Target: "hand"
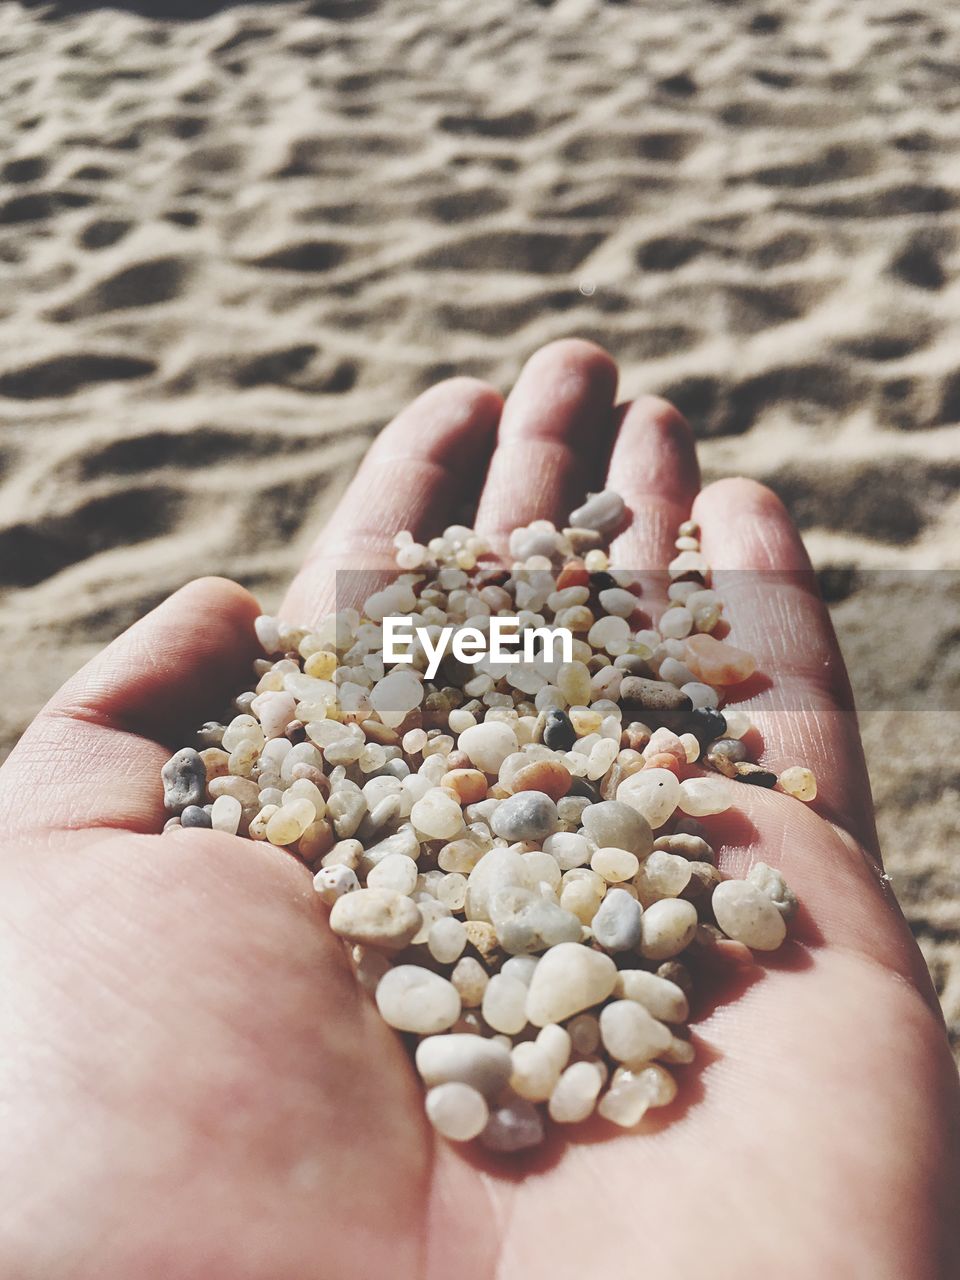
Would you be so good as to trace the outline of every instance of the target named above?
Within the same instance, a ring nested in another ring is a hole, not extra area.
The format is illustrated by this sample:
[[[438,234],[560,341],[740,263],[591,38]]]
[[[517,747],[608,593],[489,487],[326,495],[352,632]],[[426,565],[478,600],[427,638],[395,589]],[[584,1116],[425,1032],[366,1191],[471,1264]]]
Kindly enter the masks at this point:
[[[599,1123],[512,1163],[436,1142],[422,1115],[421,1090],[401,1044],[359,990],[303,866],[278,849],[214,832],[184,829],[161,836],[159,767],[199,721],[217,714],[250,670],[256,602],[238,586],[211,578],[188,585],[122,636],[61,690],[30,728],[0,774],[0,945],[3,961],[0,1074],[0,1273],[9,1280],[290,1280],[388,1277],[392,1280],[646,1276],[852,1280],[946,1280],[960,1265],[954,1195],[960,1180],[957,1080],[925,968],[881,873],[868,786],[840,654],[798,535],[775,495],[748,480],[723,480],[700,492],[691,431],[669,404],[649,398],[615,408],[616,366],[589,343],[563,341],[534,355],[506,403],[479,382],[457,378],[428,390],[382,433],[285,601],[283,616],[308,621],[330,607],[334,567],[388,561],[392,536],[405,526],[426,537],[453,519],[486,470],[476,524],[501,546],[508,529],[540,516],[562,521],[586,490],[606,482],[625,496],[635,520],[613,546],[614,563],[645,568],[666,564],[677,524],[693,510],[714,568],[776,570],[776,592],[740,575],[726,597],[734,642],[755,653],[772,684],[748,701],[770,766],[809,763],[821,783],[814,809],[775,792],[739,787],[737,811],[711,820],[734,874],[760,859],[781,868],[804,905],[794,936],[777,958],[736,972],[721,1001],[694,1012],[698,1063],[679,1070],[679,1100],[634,1134]]]

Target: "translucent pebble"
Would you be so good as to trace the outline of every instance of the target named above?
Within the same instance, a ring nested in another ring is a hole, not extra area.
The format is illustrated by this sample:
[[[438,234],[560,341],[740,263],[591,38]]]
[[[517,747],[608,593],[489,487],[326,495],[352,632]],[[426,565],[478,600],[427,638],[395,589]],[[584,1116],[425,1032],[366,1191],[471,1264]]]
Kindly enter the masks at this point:
[[[506,723],[495,721],[486,721],[462,732],[458,740],[458,749],[464,752],[476,766],[487,774],[496,775],[507,756],[517,751],[518,743],[515,732]]]
[[[625,506],[623,498],[613,490],[607,488],[599,493],[589,495],[583,504],[570,513],[570,525],[579,528],[590,529],[602,534],[609,534],[618,528],[624,518]]]
[[[510,1078],[512,1067],[511,1052],[496,1041],[475,1035],[454,1033],[427,1037],[418,1044],[415,1056],[416,1067],[425,1084],[430,1087],[452,1082],[466,1084],[488,1098],[496,1096]]]
[[[500,972],[506,975],[517,978],[528,987],[537,966],[538,958],[530,955],[516,955],[508,958],[502,966]]]
[[[451,916],[437,920],[431,925],[427,940],[427,945],[430,953],[437,962],[443,964],[454,964],[460,957],[466,945],[467,939],[466,928],[462,921]]]
[[[693,674],[685,664],[672,657],[668,656],[660,661],[658,669],[659,678],[681,689],[686,685],[693,682]]]
[[[650,1107],[667,1106],[676,1097],[677,1083],[667,1070],[658,1064],[652,1062],[635,1072],[622,1067],[615,1072],[609,1089],[599,1103],[597,1110],[600,1115],[623,1128],[630,1128],[638,1124]]]
[[[228,795],[221,795],[213,803],[210,815],[210,821],[213,829],[233,835],[237,834],[242,815],[242,807],[240,803],[235,797]]]
[[[630,633],[629,625],[625,618],[614,615],[602,617],[596,621],[590,629],[587,637],[589,644],[596,649],[607,650],[610,644],[623,644],[629,639]]]
[[[658,626],[661,635],[666,638],[682,639],[688,636],[693,626],[693,615],[684,607],[680,606],[668,609],[662,614]]]
[[[450,1082],[430,1089],[425,1098],[425,1110],[430,1123],[441,1135],[452,1141],[462,1142],[471,1140],[479,1135],[486,1126],[489,1116],[488,1104],[477,1090],[458,1082]],[[397,553],[398,564],[406,548]]]
[[[729,782],[715,777],[698,777],[684,780],[679,787],[680,795],[677,808],[691,816],[697,817],[721,813],[730,808],[733,802],[733,789]]]
[[[627,849],[639,858],[645,858],[652,848],[654,839],[650,825],[635,808],[621,801],[602,801],[583,808],[581,819],[585,833],[599,846]]]
[[[602,716],[591,708],[572,706],[569,710],[569,717],[576,734],[581,737],[587,735],[597,733],[602,723]]]
[[[603,738],[592,747],[589,756],[586,777],[591,780],[600,780],[613,763],[619,752],[619,733],[617,740]]]
[[[540,1028],[550,1022],[559,1022],[606,999],[611,993],[616,982],[617,968],[608,956],[573,942],[554,946],[541,957],[526,996],[526,1019]]]
[[[524,1099],[517,1097],[502,1103],[491,1111],[490,1119],[480,1138],[481,1144],[489,1150],[502,1153],[510,1153],[535,1147],[541,1144],[544,1138],[543,1118],[535,1105]]]
[[[337,668],[337,659],[336,654],[328,650],[321,649],[311,653],[304,663],[304,673],[310,677],[321,680],[332,680]]]
[[[488,983],[482,999],[482,1014],[487,1024],[495,1030],[510,1035],[518,1034],[525,1026],[527,1021],[526,1004],[528,990],[525,984],[515,978],[500,973],[493,976]]]
[[[683,551],[669,563],[668,568],[671,577],[682,577],[691,573],[695,573],[705,577],[709,572],[709,566],[705,558],[700,552],[688,551]]]
[[[725,686],[741,683],[755,672],[757,664],[753,656],[724,641],[720,641],[708,634],[695,634],[686,640],[686,662],[696,678],[708,684]]]
[[[519,1096],[533,1102],[543,1102],[549,1099],[557,1083],[561,1069],[552,1054],[538,1041],[525,1041],[515,1046],[511,1054],[512,1062],[511,1087]]]
[[[780,773],[778,781],[783,791],[796,798],[808,802],[814,800],[817,794],[817,785],[815,776],[810,769],[800,766],[791,766]]]
[[[685,857],[661,850],[654,850],[642,865],[634,881],[640,902],[648,905],[662,898],[672,898],[679,897],[689,883],[692,875],[690,861]]]
[[[693,611],[694,627],[699,632],[710,633],[715,629],[722,615],[722,607],[718,604],[698,607]]]
[[[586,705],[589,701],[591,693],[591,676],[588,668],[584,662],[576,661],[560,665],[556,679],[557,686],[569,705]]]
[[[313,805],[307,800],[298,800],[293,803],[282,807],[271,817],[266,826],[266,838],[270,843],[280,846],[287,846],[296,842],[316,819],[316,815]]]
[[[364,888],[339,898],[333,906],[329,920],[331,931],[352,942],[389,951],[401,950],[408,945],[421,928],[422,919],[420,909],[410,898],[384,889]]]
[[[787,884],[781,872],[759,861],[751,869],[747,877],[748,882],[755,886],[771,900],[785,920],[791,919],[796,912],[798,905],[797,897]]]
[[[258,840],[265,840],[267,824],[274,813],[279,812],[279,806],[275,804],[266,804],[251,820],[248,827],[248,834],[251,839]]]
[[[584,836],[571,832],[558,832],[543,841],[543,850],[555,859],[561,871],[588,864],[591,854],[591,845]]]
[[[699,757],[701,749],[700,742],[694,734],[690,733],[685,733],[680,735],[679,740],[684,750],[687,763],[693,763],[697,761]]]
[[[776,950],[782,943],[786,935],[786,925],[783,916],[771,899],[755,885],[745,880],[731,879],[720,883],[714,890],[711,903],[717,923],[727,936],[755,950],[769,951]]]
[[[654,1018],[644,1006],[636,1002],[627,999],[613,1001],[604,1007],[599,1018],[601,1038],[605,1048],[612,1058],[631,1068],[641,1066],[669,1047],[673,1037],[668,1027]]]
[[[550,1097],[548,1108],[549,1114],[556,1124],[577,1123],[586,1120],[593,1111],[603,1082],[601,1074],[592,1063],[580,1061],[567,1067],[561,1075]]]
[[[467,886],[467,878],[458,872],[444,875],[437,885],[436,896],[439,902],[452,911],[458,912],[462,910],[465,905]]]
[[[500,889],[515,887],[528,888],[525,864],[520,854],[511,849],[498,847],[490,850],[479,860],[469,876],[465,909],[467,918],[471,920],[489,920],[489,903],[493,895]]]
[[[687,997],[683,990],[672,981],[644,970],[619,970],[615,994],[625,999],[634,1001],[647,1009],[650,1014],[661,1022],[674,1023],[684,1023],[690,1014]]]
[[[631,775],[622,781],[617,788],[616,797],[617,801],[628,804],[643,816],[654,831],[665,824],[676,810],[680,797],[680,782],[671,770],[659,768],[647,768]]]
[[[631,592],[620,588],[609,588],[599,592],[599,601],[602,608],[609,614],[627,619],[631,617],[640,604],[638,597]]]
[[[445,790],[439,787],[428,791],[424,797],[413,804],[410,817],[416,830],[427,838],[450,840],[463,829],[463,816],[459,803]]]
[[[252,715],[242,714],[235,717],[227,727],[223,735],[222,744],[223,749],[229,752],[234,751],[243,741],[252,741],[262,746],[264,739],[263,731],[258,721]]]
[[[693,940],[698,924],[698,917],[695,905],[683,899],[667,898],[652,904],[644,910],[642,919],[640,951],[646,959],[659,961],[669,959],[678,954]]]
[[[634,950],[640,940],[642,910],[637,900],[621,889],[611,889],[605,896],[592,919],[591,926],[595,940],[608,952],[620,952]]]
[[[313,881],[314,889],[319,895],[323,902],[330,906],[345,894],[359,889],[360,885],[355,872],[346,866],[339,864],[324,868],[317,872]]]
[[[357,791],[345,791],[334,791],[326,803],[326,814],[333,823],[333,828],[341,840],[349,840],[366,815],[366,799]]]
[[[594,1054],[598,1049],[600,1042],[599,1019],[593,1014],[584,1013],[579,1015],[571,1020],[568,1025],[568,1033],[570,1038],[571,1050],[581,1056],[589,1056]]]
[[[272,654],[280,652],[280,622],[276,617],[265,615],[259,615],[254,621],[254,628],[257,639],[266,654]]]
[[[555,1024],[549,1024],[540,1029],[536,1038],[536,1042],[550,1058],[558,1075],[568,1063],[572,1050],[572,1044],[570,1035],[566,1028]]]
[[[400,741],[404,751],[408,754],[413,755],[420,753],[426,745],[428,740],[428,735],[423,729],[414,729],[407,732]]]
[[[737,706],[725,706],[723,712],[726,727],[725,738],[741,740],[753,727],[752,722],[746,712]]]
[[[525,888],[502,888],[490,896],[488,911],[503,950],[512,955],[535,953],[562,942],[580,941],[581,923],[575,915],[539,894]]]
[[[703,708],[716,709],[719,705],[719,697],[716,691],[709,685],[695,681],[680,685],[681,692],[688,696],[694,709]]]
[[[274,738],[282,735],[290,722],[295,718],[296,700],[292,694],[287,692],[267,692],[257,695],[250,707],[259,719],[265,738]]]
[[[614,884],[630,880],[637,874],[640,865],[637,857],[628,851],[611,847],[604,847],[597,850],[591,858],[591,867],[609,883]]]
[[[438,855],[438,864],[441,869],[449,873],[456,873],[467,874],[474,868],[486,851],[485,847],[472,838],[463,838],[444,845]]]
[[[460,995],[464,1008],[475,1008],[480,1006],[489,978],[488,974],[479,961],[472,957],[463,957],[457,962],[450,976],[450,980]]]
[[[457,1021],[461,1011],[461,1001],[457,990],[452,983],[431,971],[416,965],[401,965],[388,970],[381,979],[376,990],[376,1003],[381,1015],[388,1024],[398,1030],[430,1035],[445,1031]],[[355,894],[340,899],[338,906],[350,900]]]
[[[686,751],[678,735],[669,729],[662,727],[655,730],[642,753],[646,761],[657,755],[664,754],[673,755],[680,764],[686,761]]]
[[[578,918],[583,925],[591,925],[603,897],[603,892],[589,882],[580,881],[563,885],[560,897],[560,906]]]
[[[411,858],[401,853],[388,854],[374,865],[367,873],[366,883],[368,887],[388,890],[400,894],[411,895],[417,885],[418,873],[417,863]]]
[[[412,710],[420,705],[424,697],[424,685],[410,670],[400,670],[392,672],[376,683],[370,693],[370,703],[385,725],[394,727],[400,724]]]

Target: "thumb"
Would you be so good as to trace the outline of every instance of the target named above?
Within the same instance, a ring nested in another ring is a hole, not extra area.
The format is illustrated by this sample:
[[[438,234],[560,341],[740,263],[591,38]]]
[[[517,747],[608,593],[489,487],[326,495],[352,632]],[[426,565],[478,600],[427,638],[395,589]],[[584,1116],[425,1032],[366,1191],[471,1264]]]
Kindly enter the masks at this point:
[[[203,578],[188,584],[131,627],[75,675],[53,697],[33,721],[0,772],[0,822],[8,833],[82,829],[104,826],[143,831],[157,831],[164,820],[158,772],[178,738],[206,716],[218,714],[248,674],[258,648],[252,623],[259,610],[256,600],[239,585],[220,578]]]

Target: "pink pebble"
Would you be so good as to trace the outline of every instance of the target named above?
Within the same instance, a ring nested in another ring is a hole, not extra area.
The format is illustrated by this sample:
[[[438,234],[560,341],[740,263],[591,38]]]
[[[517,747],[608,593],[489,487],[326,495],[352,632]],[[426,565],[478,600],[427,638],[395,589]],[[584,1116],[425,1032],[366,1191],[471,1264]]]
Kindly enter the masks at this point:
[[[686,664],[698,679],[710,685],[726,686],[741,683],[756,671],[757,663],[753,656],[708,634],[696,634],[686,640]]]

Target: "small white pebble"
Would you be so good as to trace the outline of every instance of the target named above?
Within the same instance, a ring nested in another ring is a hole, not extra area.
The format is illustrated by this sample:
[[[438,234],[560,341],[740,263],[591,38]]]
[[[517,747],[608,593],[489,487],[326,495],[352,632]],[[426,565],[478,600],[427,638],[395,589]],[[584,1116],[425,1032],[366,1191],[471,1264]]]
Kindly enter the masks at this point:
[[[467,943],[467,935],[466,928],[462,921],[450,916],[435,921],[431,926],[428,934],[427,945],[430,953],[437,962],[443,964],[454,964],[460,957]]]
[[[211,825],[214,830],[221,831],[231,835],[236,835],[242,815],[242,807],[240,803],[235,797],[228,795],[220,795],[213,803],[211,811]]]
[[[452,1141],[465,1142],[477,1137],[486,1126],[489,1116],[488,1104],[478,1091],[461,1082],[449,1082],[435,1087],[427,1093],[425,1101],[426,1114],[433,1127],[443,1136]]]
[[[345,894],[358,890],[360,886],[359,881],[354,871],[348,867],[341,864],[337,864],[320,869],[314,877],[313,883],[315,891],[320,895],[322,901],[328,905],[332,904]]]
[[[578,1123],[587,1119],[594,1109],[603,1081],[601,1074],[591,1062],[576,1062],[565,1069],[551,1094],[548,1108],[550,1116],[557,1124]]]
[[[755,950],[772,951],[781,946],[786,934],[786,926],[783,916],[768,896],[748,881],[731,879],[718,884],[713,892],[711,903],[717,923],[727,936]]]
[[[802,801],[809,802],[815,799],[817,794],[817,784],[815,776],[810,769],[802,766],[791,766],[783,771],[779,776],[779,784],[784,792]]]

